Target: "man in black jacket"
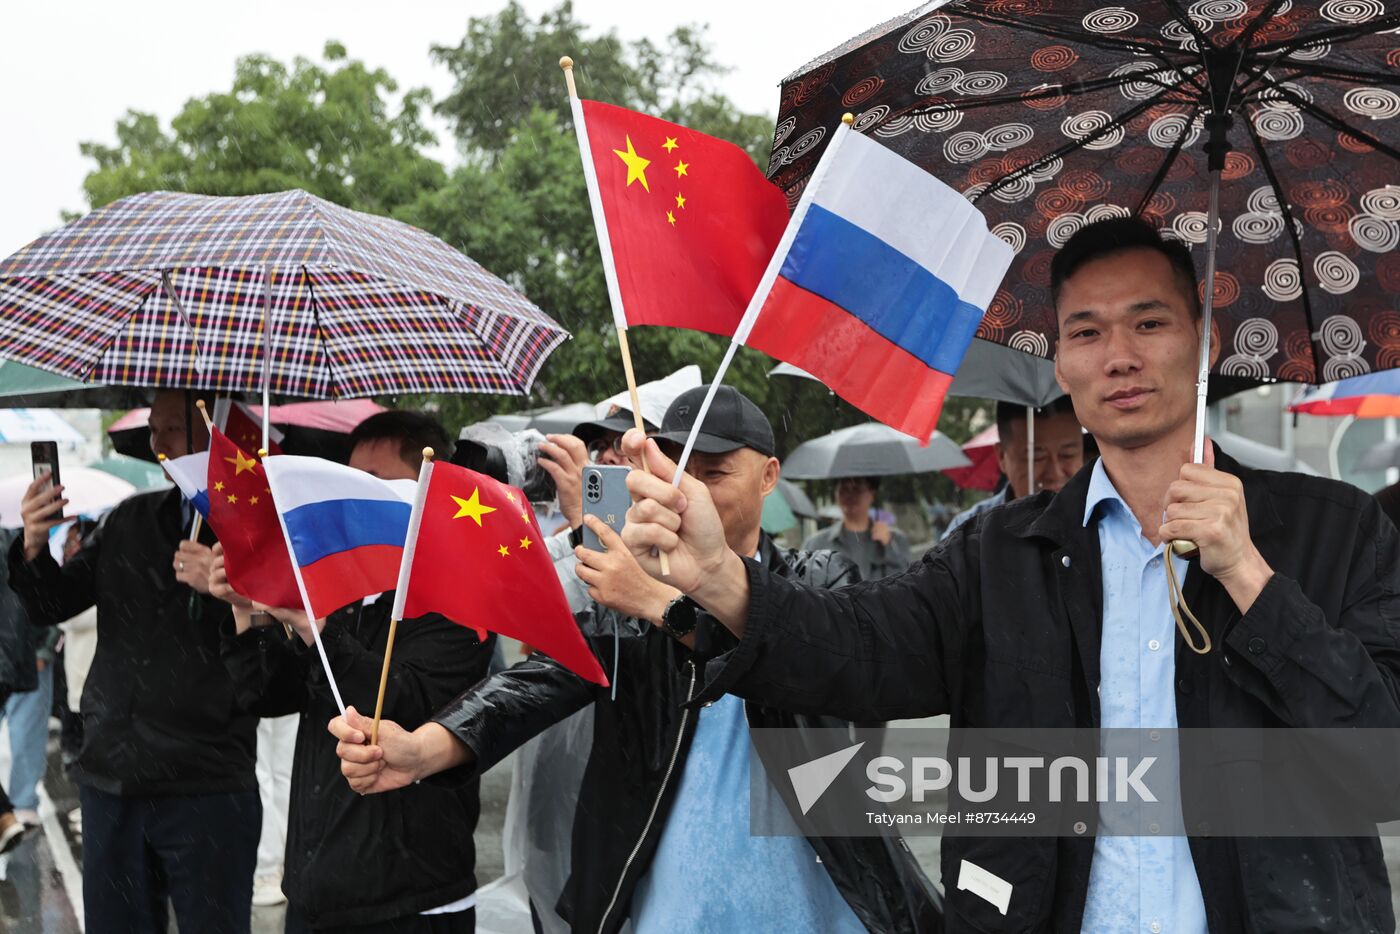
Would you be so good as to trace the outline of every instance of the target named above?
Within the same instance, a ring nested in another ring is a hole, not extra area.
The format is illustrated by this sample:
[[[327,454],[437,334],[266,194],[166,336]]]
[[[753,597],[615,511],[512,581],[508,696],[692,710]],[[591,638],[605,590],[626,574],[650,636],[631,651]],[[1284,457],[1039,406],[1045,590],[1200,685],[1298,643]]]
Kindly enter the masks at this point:
[[[20,599],[6,586],[0,592],[0,709],[11,695],[35,690],[37,686],[35,651],[28,617]],[[8,853],[20,843],[26,828],[16,815],[4,788],[0,785],[0,854]],[[7,548],[22,534],[9,530],[0,530],[0,547]],[[0,568],[0,573],[8,575],[8,568]]]
[[[651,547],[670,553],[670,581],[715,615],[741,642],[707,668],[701,702],[724,691],[797,711],[873,719],[951,714],[954,727],[1057,728],[1083,727],[1400,728],[1400,538],[1369,495],[1345,484],[1298,475],[1246,470],[1211,447],[1203,465],[1191,464],[1195,370],[1202,325],[1189,251],[1136,220],[1088,225],[1067,242],[1051,266],[1058,323],[1056,375],[1103,454],[1057,494],[1041,493],[977,517],[903,575],[838,591],[818,591],[776,576],[729,548],[704,486],[687,480],[673,490],[674,465],[641,437],[630,433],[624,447],[630,457],[646,456],[655,476],[634,470],[626,542],[648,571],[659,573]],[[1191,837],[1098,836],[1088,819],[1059,839],[945,837],[942,858],[950,930],[1007,931],[1393,931],[1395,923],[1381,848],[1374,834],[1365,837],[1257,838],[1212,836],[1184,812]],[[1212,648],[1202,653],[1178,645],[1165,594],[1162,542],[1194,541],[1198,556],[1170,559],[1185,573],[1184,598],[1208,631]],[[986,885],[957,886],[971,864]],[[1374,801],[1372,816],[1388,819],[1394,801]]]
[[[262,814],[254,772],[256,720],[236,704],[231,680],[219,658],[219,629],[229,618],[228,606],[207,597],[207,547],[186,541],[194,512],[176,489],[133,495],[109,513],[78,554],[60,567],[48,552],[48,533],[64,503],[61,487],[43,491],[46,476],[32,484],[22,506],[25,534],[7,550],[11,587],[24,601],[34,619],[64,621],[97,604],[99,641],[81,704],[85,735],[72,777],[79,786],[83,821],[83,886],[88,934],[165,934],[168,898],[182,932],[248,932],[253,870]],[[150,413],[152,451],[174,458],[207,446],[207,435],[184,392],[158,392]],[[186,430],[192,423],[197,431],[192,447]]]
[[[913,932],[939,930],[937,896],[898,837],[835,839],[749,836],[749,727],[828,727],[841,724],[722,696],[700,711],[680,709],[694,695],[705,660],[733,643],[732,637],[677,594],[643,574],[611,531],[594,519],[589,524],[609,547],[606,553],[579,549],[579,573],[599,603],[579,620],[611,675],[613,688],[598,688],[537,654],[461,696],[413,734],[382,722],[378,746],[364,746],[368,722],[353,712],[331,724],[351,787],[364,793],[392,790],[440,772],[439,782],[472,779],[544,728],[589,704],[595,704],[594,743],[580,791],[572,841],[572,874],[557,909],[576,931],[615,933],[629,920],[636,934],[670,931],[780,930]],[[690,468],[721,505],[728,541],[780,576],[823,587],[856,580],[854,565],[840,556],[779,551],[759,528],[762,500],[779,478],[771,425],[753,403],[726,386],[706,419]],[[673,443],[685,440],[704,389],[681,394],[666,413],[660,437]]]
[[[228,587],[221,556],[215,557],[210,589],[234,605],[235,630],[224,639],[223,651],[240,703],[261,716],[301,713],[293,763],[283,888],[288,900],[287,934],[306,931],[375,934],[472,934],[475,920],[474,830],[479,816],[478,782],[472,781],[450,789],[423,783],[395,796],[366,798],[354,794],[340,778],[333,740],[323,726],[338,713],[303,612],[275,610],[273,614],[293,625],[299,638],[288,640],[281,626],[253,627],[252,606]],[[479,642],[474,632],[436,614],[399,623],[384,700],[384,714],[417,727],[462,688],[486,676],[494,641]],[[327,657],[344,699],[372,708],[377,695],[394,596],[390,591],[344,608],[319,623]],[[424,446],[449,451],[451,442],[437,421],[415,412],[391,411],[372,416],[353,431],[350,465],[386,480],[417,478]]]

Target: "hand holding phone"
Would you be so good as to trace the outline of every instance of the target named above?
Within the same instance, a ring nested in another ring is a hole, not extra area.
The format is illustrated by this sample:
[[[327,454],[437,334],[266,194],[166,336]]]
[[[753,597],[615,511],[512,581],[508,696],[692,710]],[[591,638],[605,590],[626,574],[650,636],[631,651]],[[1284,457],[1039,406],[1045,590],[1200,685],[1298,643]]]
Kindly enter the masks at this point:
[[[34,560],[47,546],[49,530],[67,520],[63,514],[63,507],[70,501],[61,497],[62,489],[60,477],[57,443],[51,440],[31,443],[31,455],[34,480],[27,491],[21,505],[21,518],[24,528],[24,548],[26,561]]]
[[[583,469],[582,474],[584,515],[593,515],[620,535],[625,522],[625,516],[632,503],[626,484],[627,475],[632,468],[624,466],[606,466],[590,465]],[[596,552],[605,550],[597,535],[585,525],[583,531],[583,545]]]

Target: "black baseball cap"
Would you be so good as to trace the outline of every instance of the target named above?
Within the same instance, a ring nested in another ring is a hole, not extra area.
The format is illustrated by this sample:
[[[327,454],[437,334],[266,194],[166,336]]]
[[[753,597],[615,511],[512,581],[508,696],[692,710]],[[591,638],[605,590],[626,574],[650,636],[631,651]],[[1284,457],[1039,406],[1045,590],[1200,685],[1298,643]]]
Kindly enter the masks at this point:
[[[605,418],[579,423],[571,433],[587,444],[608,432],[624,433],[635,426],[635,418],[630,410],[620,408]],[[649,433],[656,431],[656,426],[643,420],[644,429]]]
[[[747,447],[769,457],[775,456],[775,440],[770,422],[756,404],[731,386],[723,385],[717,391],[694,445],[694,451],[710,454],[720,454]],[[676,398],[666,412],[657,440],[683,445],[689,436],[709,387],[701,386],[686,391]]]

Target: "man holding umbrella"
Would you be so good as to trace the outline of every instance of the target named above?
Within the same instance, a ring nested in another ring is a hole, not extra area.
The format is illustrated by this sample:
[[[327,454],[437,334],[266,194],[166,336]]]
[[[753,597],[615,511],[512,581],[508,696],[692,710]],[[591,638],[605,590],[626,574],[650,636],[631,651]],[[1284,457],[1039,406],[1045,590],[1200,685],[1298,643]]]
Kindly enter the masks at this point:
[[[253,873],[262,813],[254,771],[256,719],[237,706],[232,682],[219,657],[220,629],[230,624],[229,606],[211,598],[192,602],[190,588],[208,594],[209,550],[184,541],[195,512],[176,489],[139,494],[120,503],[88,538],[82,551],[60,567],[48,552],[49,529],[62,522],[62,486],[46,490],[47,475],[31,485],[22,506],[24,533],[7,552],[11,585],[36,619],[65,620],[96,604],[99,639],[83,698],[84,740],[72,775],[79,786],[83,821],[83,876],[86,929],[90,934],[166,934],[168,898],[181,931],[241,933],[249,930]],[[207,447],[207,435],[185,391],[158,391],[150,415],[152,451],[173,458]]]
[[[1204,465],[1191,463],[1197,356],[1204,333],[1190,252],[1138,220],[1116,218],[1087,225],[1064,244],[1050,268],[1058,331],[1055,374],[1102,452],[1057,494],[1043,492],[978,516],[904,575],[829,593],[779,578],[728,548],[706,487],[685,477],[673,488],[674,465],[650,442],[629,432],[623,449],[652,467],[628,478],[635,498],[623,537],[642,566],[659,576],[655,547],[670,555],[669,583],[686,593],[741,640],[735,650],[706,666],[699,703],[727,693],[803,713],[872,720],[951,713],[953,726],[1028,728],[1397,728],[1400,720],[1400,537],[1369,495],[1332,480],[1246,469],[1211,446]],[[949,929],[1205,931],[1393,930],[1396,924],[1377,837],[1106,836],[1082,826],[1077,837],[944,839],[944,866],[972,863],[1003,886],[1004,903],[945,878]],[[1177,650],[1162,560],[1172,561],[1209,636],[1204,649]],[[1162,546],[1175,540],[1194,542],[1200,554],[1187,560]]]

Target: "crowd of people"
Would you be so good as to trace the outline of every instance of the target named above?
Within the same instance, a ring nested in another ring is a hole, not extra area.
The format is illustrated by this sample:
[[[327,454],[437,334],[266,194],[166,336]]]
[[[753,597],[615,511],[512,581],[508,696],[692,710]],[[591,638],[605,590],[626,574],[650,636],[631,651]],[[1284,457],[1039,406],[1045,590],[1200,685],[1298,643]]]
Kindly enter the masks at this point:
[[[497,640],[433,615],[399,625],[375,741],[364,707],[379,691],[394,593],[374,595],[323,618],[253,603],[231,587],[212,532],[189,538],[193,508],[176,489],[132,496],[53,554],[49,534],[62,520],[63,490],[37,478],[23,502],[23,530],[7,539],[0,612],[26,625],[0,626],[0,700],[14,735],[46,723],[54,623],[91,659],[81,687],[81,738],[70,767],[81,798],[85,927],[90,934],[165,934],[170,909],[181,932],[248,932],[256,878],[280,878],[289,932],[473,932],[480,775],[521,749],[512,803],[530,861],[523,871],[536,931],[673,931],[1210,930],[1394,929],[1386,872],[1376,837],[1272,839],[1209,837],[947,838],[941,893],[897,837],[815,837],[750,834],[751,813],[789,814],[751,728],[799,730],[819,756],[832,730],[876,730],[888,720],[949,714],[954,727],[1400,726],[1400,537],[1372,497],[1335,481],[1246,469],[1212,446],[1203,464],[1190,463],[1201,311],[1190,251],[1135,219],[1090,223],[1064,245],[1051,268],[1061,400],[1033,414],[1034,458],[1027,458],[1027,409],[997,405],[1002,491],[955,518],[935,547],[915,562],[907,536],[878,511],[879,477],[841,477],[834,490],[842,518],[793,549],[779,546],[759,522],[781,468],[770,419],[741,392],[722,386],[699,426],[703,387],[684,390],[640,431],[626,408],[538,442],[538,465],[553,482],[548,548],[578,626],[608,673],[609,686],[592,684],[538,651],[507,659]],[[423,447],[451,451],[454,441],[431,415],[387,410],[354,429],[349,465],[385,479],[415,479]],[[160,391],[151,406],[152,451],[174,458],[208,444],[187,392]],[[591,463],[627,467],[632,504],[620,533],[584,511],[582,473]],[[1175,562],[1217,651],[1180,653],[1159,567]],[[37,819],[33,788],[44,766],[16,758],[9,802],[0,791],[0,851]],[[970,861],[1013,887],[1003,907],[948,874]],[[349,708],[340,715],[314,646],[316,634]],[[520,485],[523,466],[505,458],[497,479]],[[676,486],[676,459],[693,431],[696,446]],[[1200,549],[1190,560],[1167,548],[1177,538]],[[467,429],[462,437],[486,445],[492,433]],[[751,767],[771,781],[750,787]]]

